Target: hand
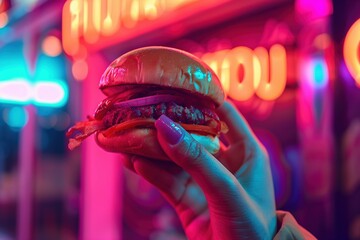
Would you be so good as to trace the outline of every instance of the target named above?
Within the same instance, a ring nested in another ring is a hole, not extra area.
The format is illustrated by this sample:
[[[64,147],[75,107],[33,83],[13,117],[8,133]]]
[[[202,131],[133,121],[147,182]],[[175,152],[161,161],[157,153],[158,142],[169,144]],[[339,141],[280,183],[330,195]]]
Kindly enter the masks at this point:
[[[157,129],[159,142],[171,161],[158,161],[137,156],[124,156],[124,165],[142,176],[159,189],[164,196],[175,209],[181,221],[188,239],[192,240],[199,239],[219,239],[224,240],[229,239],[272,239],[276,230],[275,200],[268,155],[265,150],[248,125],[245,120],[229,102],[225,102],[218,110],[218,115],[229,127],[228,133],[224,136],[229,145],[221,147],[220,151],[215,157],[209,153],[180,126],[163,116],[155,124]]]

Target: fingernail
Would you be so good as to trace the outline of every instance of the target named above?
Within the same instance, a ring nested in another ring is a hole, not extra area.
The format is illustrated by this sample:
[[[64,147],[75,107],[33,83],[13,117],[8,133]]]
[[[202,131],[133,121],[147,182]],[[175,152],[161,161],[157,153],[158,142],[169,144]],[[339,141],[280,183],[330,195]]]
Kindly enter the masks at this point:
[[[183,135],[182,130],[169,118],[164,115],[161,115],[159,119],[155,121],[155,126],[156,128],[165,139],[168,142],[173,145],[177,144],[181,139]]]

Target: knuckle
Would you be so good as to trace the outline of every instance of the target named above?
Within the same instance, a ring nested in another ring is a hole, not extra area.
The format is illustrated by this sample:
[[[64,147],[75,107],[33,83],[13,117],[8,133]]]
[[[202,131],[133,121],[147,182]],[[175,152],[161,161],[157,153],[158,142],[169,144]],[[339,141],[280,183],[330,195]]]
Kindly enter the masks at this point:
[[[259,141],[253,141],[255,142],[251,142],[249,146],[249,158],[259,158],[264,160],[265,161],[269,161],[269,157],[268,152],[265,146]]]
[[[223,191],[225,188],[228,194],[229,195],[237,195],[239,192],[239,183],[236,177],[228,177],[222,176],[224,177],[219,177],[218,182],[219,184],[218,189],[220,189]]]
[[[270,158],[267,149],[266,151],[266,147],[261,143],[262,144],[259,144],[257,151],[258,152],[258,156],[262,159],[264,160],[262,161],[269,162],[270,160]]]
[[[182,150],[179,154],[179,157],[180,155],[182,159],[181,159],[184,164],[184,167],[192,168],[202,164],[202,162],[204,159],[204,150],[202,146],[196,141],[194,139],[190,139]]]

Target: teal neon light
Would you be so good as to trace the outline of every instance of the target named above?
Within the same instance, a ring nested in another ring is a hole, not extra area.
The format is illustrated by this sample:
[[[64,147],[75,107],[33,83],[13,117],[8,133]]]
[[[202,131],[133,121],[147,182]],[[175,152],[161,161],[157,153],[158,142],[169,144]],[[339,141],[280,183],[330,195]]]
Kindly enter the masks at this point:
[[[0,81],[0,102],[18,104],[22,105],[33,104],[38,106],[61,107],[65,105],[68,99],[68,88],[66,84],[60,80],[48,81],[39,81],[32,83],[25,79],[11,79],[13,80]]]
[[[28,114],[26,110],[22,107],[17,106],[13,107],[4,112],[3,117],[5,122],[11,127],[17,129],[19,129],[23,127],[27,124],[28,120]]]

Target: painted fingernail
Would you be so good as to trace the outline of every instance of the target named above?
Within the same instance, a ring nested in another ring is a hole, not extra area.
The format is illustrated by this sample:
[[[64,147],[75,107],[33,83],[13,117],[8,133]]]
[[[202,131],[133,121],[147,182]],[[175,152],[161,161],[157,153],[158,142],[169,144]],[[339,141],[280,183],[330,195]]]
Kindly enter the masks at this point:
[[[156,120],[155,125],[156,128],[165,139],[168,142],[173,145],[177,144],[181,139],[183,135],[182,130],[169,118],[162,114],[158,120]]]

